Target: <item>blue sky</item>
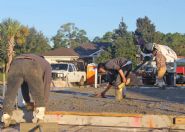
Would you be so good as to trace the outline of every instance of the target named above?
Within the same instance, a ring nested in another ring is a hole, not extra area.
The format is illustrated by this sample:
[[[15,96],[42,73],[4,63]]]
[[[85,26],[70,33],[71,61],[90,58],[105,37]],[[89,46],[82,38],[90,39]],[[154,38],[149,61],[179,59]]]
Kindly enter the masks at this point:
[[[156,25],[157,30],[165,33],[172,32],[172,33],[176,32],[185,33],[185,0],[0,0],[0,21],[9,17],[17,20],[21,23],[30,27],[34,26],[38,30],[43,32],[46,36],[50,38],[55,35],[60,26],[68,22],[73,22],[78,28],[83,29],[87,32],[87,36],[92,39],[96,36],[102,36],[105,32],[110,31],[118,27],[119,22],[120,22],[122,17],[124,18],[124,22],[127,24],[129,31],[134,31],[136,28],[136,18],[141,17],[148,16],[152,22]]]

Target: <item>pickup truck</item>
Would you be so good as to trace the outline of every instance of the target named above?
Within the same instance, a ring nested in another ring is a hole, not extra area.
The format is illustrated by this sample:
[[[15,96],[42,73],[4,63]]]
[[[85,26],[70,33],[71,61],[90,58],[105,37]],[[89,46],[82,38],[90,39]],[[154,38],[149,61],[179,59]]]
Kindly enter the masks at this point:
[[[76,67],[73,63],[58,63],[56,64],[51,64],[52,70],[52,76],[53,80],[57,79],[61,79],[68,82],[73,83],[77,83],[81,86],[85,84],[84,83],[86,80],[86,72],[84,71],[78,71]]]

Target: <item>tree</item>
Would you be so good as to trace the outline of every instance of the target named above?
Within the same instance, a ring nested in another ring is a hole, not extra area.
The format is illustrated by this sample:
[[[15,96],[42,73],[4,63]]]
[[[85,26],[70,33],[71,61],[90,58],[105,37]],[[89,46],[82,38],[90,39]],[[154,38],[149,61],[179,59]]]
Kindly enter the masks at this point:
[[[100,56],[96,58],[95,62],[98,63],[102,63],[108,61],[111,57],[111,53],[109,48],[108,50],[104,50],[100,55]]]
[[[126,24],[124,23],[123,18],[122,19],[119,25],[118,29],[115,29],[114,32],[113,38],[115,39],[120,37],[124,37],[127,36],[128,33]]]
[[[15,44],[20,44],[20,45],[24,44],[26,40],[26,36],[28,36],[29,32],[28,28],[20,24],[18,21],[10,19],[11,18],[9,18],[5,20],[1,23],[0,24],[1,33],[1,37],[4,41],[3,43],[7,44],[6,45],[7,58],[6,67],[6,71],[7,73],[14,55],[14,48]]]
[[[173,49],[177,54],[178,55],[180,56],[184,56],[185,54],[185,34],[175,33],[171,34],[173,33],[168,33],[164,36],[163,41],[163,42],[166,46],[167,45]]]
[[[112,46],[105,52],[104,52],[97,58],[97,62],[101,62],[103,59],[104,61],[106,60],[117,57],[124,57],[132,60],[135,65],[136,60],[135,56],[136,52],[136,48],[133,42],[133,37],[132,33],[127,31],[127,27],[123,20],[124,19],[122,19],[117,29],[113,30],[113,32],[108,32],[102,37],[104,38],[100,38],[100,43],[103,39],[104,40],[108,41],[107,40],[112,42]]]
[[[85,43],[89,41],[87,37],[86,38],[86,34],[85,30],[81,30],[76,27],[74,23],[67,23],[63,25],[62,25],[59,30],[58,30],[56,35],[52,37],[52,41],[54,42],[54,48],[63,47],[71,47],[73,48],[78,46],[83,43]]]
[[[164,44],[164,42],[165,34],[158,31],[159,32],[155,32],[154,35],[154,42],[160,44]]]
[[[136,26],[137,26],[136,32],[140,33],[142,34],[142,38],[143,38],[145,42],[152,42],[153,44],[154,40],[155,29],[155,25],[151,23],[151,20],[146,16],[143,18],[138,18],[136,22]]]
[[[119,25],[118,29],[116,29],[115,28],[113,37],[114,39],[114,44],[112,48],[112,53],[113,57],[124,57],[129,59],[133,61],[134,65],[135,64],[136,58],[135,59],[136,49],[135,44],[133,42],[133,36],[131,32],[127,31],[127,27],[123,20],[123,17]]]
[[[44,52],[52,48],[50,47],[49,43],[48,38],[46,38],[42,32],[38,32],[35,28],[30,28],[29,31],[30,29],[30,33],[27,37],[25,44],[21,46],[19,45],[16,46],[15,49],[16,47],[16,51],[18,54],[25,53],[38,53],[36,54]]]
[[[101,38],[98,36],[96,36],[93,40],[92,42],[94,43],[98,43],[101,42]]]

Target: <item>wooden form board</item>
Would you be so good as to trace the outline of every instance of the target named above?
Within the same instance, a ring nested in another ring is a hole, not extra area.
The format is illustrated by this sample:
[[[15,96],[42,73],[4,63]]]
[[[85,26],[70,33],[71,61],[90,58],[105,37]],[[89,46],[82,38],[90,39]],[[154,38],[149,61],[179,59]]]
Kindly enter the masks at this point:
[[[103,116],[107,117],[105,116],[110,117],[142,117],[142,114],[130,114],[118,113],[104,112],[74,112],[60,111],[50,111],[46,112],[46,115],[72,115],[87,116]]]
[[[96,113],[88,112],[90,113],[76,112],[56,111],[47,111],[44,120],[45,123],[50,123],[54,122],[61,125],[73,125],[82,126],[86,125],[95,126],[104,126],[111,127],[109,126],[120,127],[124,127],[143,128],[162,128],[183,129],[185,132],[185,117],[180,116],[164,115],[158,115],[138,114],[134,114],[114,113]],[[18,122],[26,122],[30,121],[28,119],[26,120],[25,112],[24,114],[23,111],[17,110],[13,112],[13,119],[14,119]],[[26,113],[27,116],[31,119],[32,114]]]
[[[185,117],[175,117],[174,120],[174,124],[181,125],[185,125]]]
[[[176,84],[176,86],[185,86],[185,84]]]

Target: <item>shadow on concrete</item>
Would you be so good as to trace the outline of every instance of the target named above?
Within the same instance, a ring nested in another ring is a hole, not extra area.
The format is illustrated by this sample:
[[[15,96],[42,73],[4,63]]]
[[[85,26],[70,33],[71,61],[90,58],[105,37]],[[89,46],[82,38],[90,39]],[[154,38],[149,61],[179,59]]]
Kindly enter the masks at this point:
[[[57,91],[53,90],[52,92],[66,94],[68,94],[80,96],[85,96],[90,97],[94,94],[86,93],[78,92],[65,90],[55,90]]]
[[[102,97],[96,97],[96,94],[90,93],[86,93],[73,91],[63,90],[55,90],[57,91],[53,90],[52,92],[66,94],[80,96],[89,97],[100,98]],[[109,95],[105,95],[105,98],[111,99],[115,99],[115,96]]]

